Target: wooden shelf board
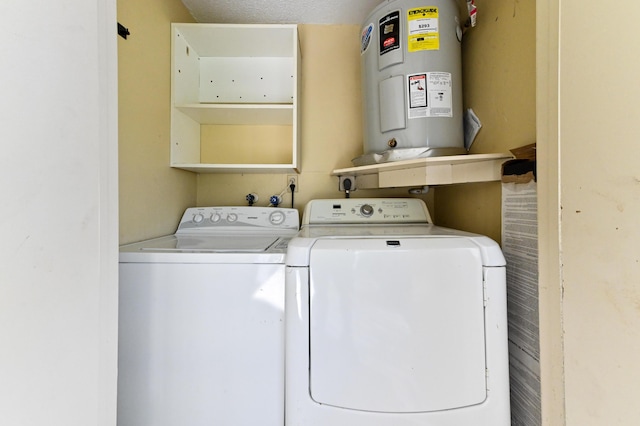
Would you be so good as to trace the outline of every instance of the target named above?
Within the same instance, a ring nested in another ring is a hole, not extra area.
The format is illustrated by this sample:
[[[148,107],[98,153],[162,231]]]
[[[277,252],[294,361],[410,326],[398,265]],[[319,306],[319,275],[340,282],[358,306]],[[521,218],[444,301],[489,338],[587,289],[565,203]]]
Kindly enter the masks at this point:
[[[462,183],[497,181],[501,179],[501,167],[504,162],[514,157],[508,153],[499,153],[497,154],[474,154],[423,158],[339,169],[332,171],[332,176],[343,176],[350,175],[356,177],[356,187],[363,189],[457,184]]]
[[[298,172],[294,165],[290,164],[212,164],[204,163],[202,164],[197,163],[193,164],[172,164],[171,167],[186,170],[197,173],[289,173]]]
[[[250,125],[292,125],[293,119],[293,104],[185,104],[176,106],[179,110],[186,114],[200,124]]]

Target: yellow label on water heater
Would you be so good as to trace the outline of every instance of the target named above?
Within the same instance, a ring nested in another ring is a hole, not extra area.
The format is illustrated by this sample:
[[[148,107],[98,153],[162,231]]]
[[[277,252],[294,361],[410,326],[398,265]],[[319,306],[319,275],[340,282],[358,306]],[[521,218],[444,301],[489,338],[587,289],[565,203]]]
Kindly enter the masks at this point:
[[[407,12],[407,30],[408,40],[407,44],[409,52],[429,50],[439,50],[439,30],[438,7],[432,6],[409,9]]]

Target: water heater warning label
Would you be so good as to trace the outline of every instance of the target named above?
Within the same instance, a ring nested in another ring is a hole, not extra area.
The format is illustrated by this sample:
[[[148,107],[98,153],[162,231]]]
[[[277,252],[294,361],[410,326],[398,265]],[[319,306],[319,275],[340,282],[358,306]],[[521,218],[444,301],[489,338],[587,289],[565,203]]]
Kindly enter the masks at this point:
[[[428,73],[413,74],[407,76],[408,98],[408,119],[432,117],[452,117],[452,81],[451,74],[446,72],[430,72]]]
[[[439,50],[439,29],[438,8],[434,6],[425,6],[427,7],[414,8],[407,11],[407,20],[408,51],[413,52],[427,50]]]

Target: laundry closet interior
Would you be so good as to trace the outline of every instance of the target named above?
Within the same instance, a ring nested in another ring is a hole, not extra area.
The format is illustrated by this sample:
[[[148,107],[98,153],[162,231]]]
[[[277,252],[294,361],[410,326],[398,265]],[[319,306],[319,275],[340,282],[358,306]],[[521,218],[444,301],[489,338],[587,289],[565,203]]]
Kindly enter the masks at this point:
[[[194,19],[180,0],[145,1],[135,3],[118,1],[118,21],[130,30],[128,37],[118,39],[119,79],[119,156],[120,244],[127,244],[173,233],[184,210],[196,206],[247,206],[248,195],[255,195],[255,205],[266,206],[274,195],[281,195],[282,207],[294,207],[302,214],[303,207],[313,199],[345,197],[335,171],[352,168],[351,160],[363,154],[363,117],[360,52],[362,24],[347,17],[339,22],[296,22],[300,53],[294,119],[283,123],[235,126],[200,126],[201,155],[205,155],[207,138],[213,137],[227,141],[222,146],[211,149],[206,155],[224,157],[223,164],[246,163],[246,168],[221,167],[217,170],[175,166],[177,162],[174,114],[171,95],[172,23],[195,23]],[[478,25],[465,31],[462,44],[463,109],[472,108],[483,124],[470,150],[471,155],[506,153],[513,149],[536,141],[535,64],[535,4],[524,2],[487,2],[479,2]],[[501,184],[495,178],[488,182],[459,183],[417,188],[413,185],[377,189],[369,185],[351,192],[352,198],[417,197],[425,201],[436,225],[481,234],[501,242]],[[285,167],[270,169],[253,165],[256,157],[273,156],[272,163],[283,163]],[[286,191],[292,175],[296,180],[295,192]],[[242,149],[242,159],[237,161],[233,156]]]

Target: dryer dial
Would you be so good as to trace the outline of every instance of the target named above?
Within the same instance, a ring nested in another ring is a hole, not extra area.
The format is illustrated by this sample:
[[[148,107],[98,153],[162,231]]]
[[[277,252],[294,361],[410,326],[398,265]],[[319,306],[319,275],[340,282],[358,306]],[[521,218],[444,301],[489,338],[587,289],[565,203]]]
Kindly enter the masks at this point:
[[[365,217],[369,217],[373,215],[374,211],[373,207],[369,204],[365,204],[360,207],[360,213]]]

